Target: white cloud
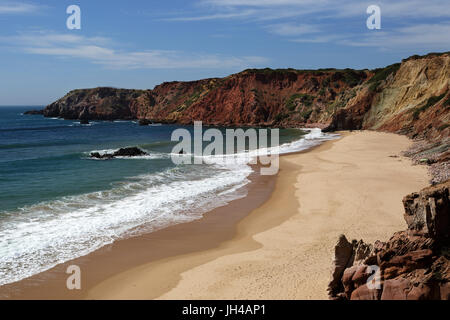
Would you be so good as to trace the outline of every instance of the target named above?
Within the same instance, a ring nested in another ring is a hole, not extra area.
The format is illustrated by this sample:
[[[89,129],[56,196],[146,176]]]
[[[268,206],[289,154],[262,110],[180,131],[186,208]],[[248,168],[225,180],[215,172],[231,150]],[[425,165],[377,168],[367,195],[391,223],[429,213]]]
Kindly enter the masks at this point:
[[[393,30],[390,32],[367,32],[359,41],[351,40],[343,40],[344,44],[353,46],[370,47],[374,47],[382,49],[401,48],[426,48],[430,50],[448,50],[450,47],[450,24],[423,24],[404,27]]]
[[[116,50],[111,46],[112,40],[100,37],[86,37],[75,35],[39,32],[29,34],[22,34],[12,37],[1,37],[0,42],[30,54],[35,54],[59,57],[60,58],[74,58],[87,60],[92,63],[102,65],[109,68],[128,69],[195,68],[220,68],[238,67],[243,68],[267,63],[267,59],[257,56],[247,56],[237,57],[212,54],[185,53],[180,51],[158,50],[130,51]]]
[[[251,16],[256,12],[252,10],[247,10],[245,11],[229,13],[220,13],[207,15],[193,16],[175,17],[163,19],[161,20],[168,21],[204,21],[208,20],[229,19],[242,18]]]
[[[3,2],[5,3],[0,3],[0,14],[12,14],[29,13],[38,11],[39,7],[36,5],[31,4],[27,3],[15,2]]]
[[[191,14],[187,16],[182,16],[170,17],[164,20],[185,21],[194,21],[220,19],[242,19],[256,21],[273,20],[300,17],[319,20],[332,18],[339,19],[354,17],[361,17],[364,21],[367,16],[366,10],[369,5],[374,4],[380,5],[382,17],[397,18],[402,18],[406,23],[408,18],[414,18],[418,19],[429,18],[450,18],[450,7],[447,0],[429,0],[425,2],[422,0],[398,0],[394,1],[382,0],[375,1],[345,0],[338,1],[334,0],[198,0],[195,6],[197,15]]]
[[[210,4],[216,6],[221,6],[225,7],[238,6],[242,7],[243,6],[264,7],[287,6],[300,6],[309,5],[320,2],[328,2],[330,1],[318,0],[260,0],[202,0],[201,3],[206,4]]]
[[[390,1],[386,0],[378,1],[343,0],[339,1],[331,0],[199,0],[198,4],[203,7],[210,8],[217,11],[223,10],[240,9],[244,7],[249,7],[255,10],[264,10],[268,9],[275,10],[280,10],[284,8],[296,9],[295,13],[299,16],[305,15],[314,12],[326,14],[331,13],[335,16],[353,16],[365,14],[365,10],[369,5],[374,4],[379,5],[382,10],[382,14],[389,17],[450,17],[450,7],[447,0],[429,0],[425,2],[422,0],[402,0]]]
[[[304,43],[321,43],[340,42],[344,40],[345,40],[346,35],[335,35],[332,34],[328,35],[321,35],[312,37],[298,38],[289,40],[293,42]]]
[[[267,30],[271,33],[283,36],[295,36],[307,34],[316,33],[320,31],[320,27],[313,25],[302,24],[286,23],[283,23],[279,24],[273,24],[266,27]]]
[[[394,1],[382,0],[375,1],[345,0],[338,1],[332,0],[198,0],[195,7],[197,15],[192,14],[185,18],[177,16],[176,21],[188,21],[222,19],[230,19],[256,23],[257,26],[270,33],[278,35],[287,41],[302,43],[334,43],[352,46],[364,46],[377,47],[381,49],[393,49],[401,47],[411,49],[446,50],[450,47],[448,23],[450,16],[450,6],[447,0],[398,0]],[[370,31],[365,28],[365,23],[368,16],[366,12],[367,7],[372,4],[378,4],[381,9],[382,31]],[[355,25],[358,18],[361,22]]]

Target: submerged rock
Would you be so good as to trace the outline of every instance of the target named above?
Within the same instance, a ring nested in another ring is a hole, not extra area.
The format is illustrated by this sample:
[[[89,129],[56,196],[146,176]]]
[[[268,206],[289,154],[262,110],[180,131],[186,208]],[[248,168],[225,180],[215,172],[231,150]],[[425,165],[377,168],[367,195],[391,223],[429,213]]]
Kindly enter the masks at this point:
[[[137,147],[128,147],[126,148],[122,148],[117,151],[113,153],[107,153],[101,154],[98,152],[91,152],[90,156],[92,157],[90,158],[105,159],[112,159],[116,157],[131,157],[147,155],[149,154]]]
[[[147,119],[140,119],[138,123],[141,126],[147,126],[153,123],[151,122],[153,121],[151,121]]]
[[[44,114],[44,110],[32,110],[24,112],[24,115],[42,115]]]

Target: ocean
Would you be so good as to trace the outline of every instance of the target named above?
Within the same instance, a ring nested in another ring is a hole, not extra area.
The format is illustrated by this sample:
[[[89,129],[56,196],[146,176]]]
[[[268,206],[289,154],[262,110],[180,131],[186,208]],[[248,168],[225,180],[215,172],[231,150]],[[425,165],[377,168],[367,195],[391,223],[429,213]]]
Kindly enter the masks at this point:
[[[178,143],[171,141],[171,133],[178,128],[184,128],[192,132],[193,126],[162,125],[140,126],[134,121],[92,122],[88,125],[82,125],[77,121],[49,118],[38,115],[22,115],[26,111],[37,107],[0,107],[0,285],[15,282],[51,268],[58,264],[87,254],[119,239],[154,231],[168,226],[201,218],[204,213],[231,201],[246,196],[246,186],[253,168],[244,161],[231,164],[211,161],[207,164],[185,165],[175,165],[171,159],[171,149]],[[318,129],[304,131],[296,129],[281,129],[280,134],[280,153],[288,153],[308,149],[324,140],[334,139],[336,135],[324,134]],[[126,146],[138,146],[150,155],[133,158],[124,158],[109,160],[94,160],[89,157],[91,151],[110,152]]]

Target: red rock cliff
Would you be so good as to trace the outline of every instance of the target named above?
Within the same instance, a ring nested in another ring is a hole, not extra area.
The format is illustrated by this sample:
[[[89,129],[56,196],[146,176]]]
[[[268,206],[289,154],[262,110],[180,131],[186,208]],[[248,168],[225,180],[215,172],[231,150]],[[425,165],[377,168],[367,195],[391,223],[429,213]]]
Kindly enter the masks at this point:
[[[205,124],[227,126],[276,126],[283,127],[316,126],[329,130],[368,129],[402,133],[417,139],[424,139],[427,143],[410,154],[420,160],[424,158],[431,165],[435,162],[448,164],[435,170],[446,173],[439,181],[449,179],[450,111],[450,52],[411,57],[397,64],[376,70],[326,69],[321,70],[267,69],[251,69],[223,78],[216,78],[187,82],[166,82],[150,90],[136,90],[105,88],[83,89],[71,91],[67,95],[46,107],[43,112],[45,116],[87,120],[140,119],[165,123],[189,124],[201,119]]]
[[[81,89],[72,91],[62,98],[46,107],[44,111],[45,116],[92,120],[127,119],[133,118],[187,124],[199,119],[207,124],[226,125],[260,125],[283,126],[316,125],[333,129],[373,129],[404,133],[414,137],[433,139],[449,135],[450,94],[449,89],[450,53],[442,53],[418,57],[414,56],[382,69],[357,71],[349,69],[339,70],[250,69],[224,78],[216,78],[187,82],[166,82],[150,90],[134,90],[107,88]]]

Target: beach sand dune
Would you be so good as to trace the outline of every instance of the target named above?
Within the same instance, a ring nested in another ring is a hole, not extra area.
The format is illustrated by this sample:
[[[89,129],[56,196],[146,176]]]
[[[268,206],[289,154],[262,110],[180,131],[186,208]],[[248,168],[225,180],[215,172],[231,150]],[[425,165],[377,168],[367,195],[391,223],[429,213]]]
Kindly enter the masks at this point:
[[[96,299],[327,299],[327,287],[330,277],[333,249],[339,235],[343,233],[350,239],[363,239],[368,242],[388,239],[393,232],[405,229],[402,204],[403,196],[426,186],[429,178],[426,167],[412,165],[410,160],[399,155],[412,143],[405,136],[378,132],[362,131],[343,134],[343,138],[325,143],[311,151],[281,157],[279,174],[277,178],[274,191],[266,202],[239,222],[233,237],[213,249],[176,256],[137,267],[121,273],[102,282],[90,290],[87,298]]]

